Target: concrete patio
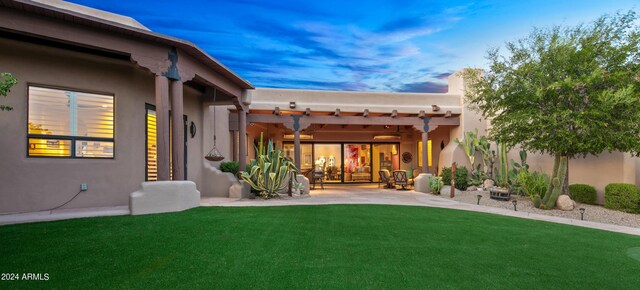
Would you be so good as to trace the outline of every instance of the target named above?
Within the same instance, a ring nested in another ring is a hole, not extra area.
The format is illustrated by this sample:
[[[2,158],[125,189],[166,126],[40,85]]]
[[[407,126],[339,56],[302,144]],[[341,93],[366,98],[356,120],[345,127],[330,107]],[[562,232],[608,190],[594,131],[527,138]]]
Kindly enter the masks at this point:
[[[248,206],[286,206],[309,205],[348,204],[377,204],[419,206],[471,211],[565,224],[597,229],[640,236],[640,228],[636,228],[595,222],[516,211],[480,205],[469,204],[430,194],[421,193],[410,190],[405,191],[399,190],[378,188],[376,184],[343,184],[337,185],[325,184],[325,189],[312,190],[309,196],[269,200],[255,199],[209,198],[202,198],[200,206],[225,206],[229,207]],[[59,220],[90,217],[129,215],[130,211],[126,205],[125,206],[111,207],[76,209],[63,209],[52,211],[0,215],[0,225]]]

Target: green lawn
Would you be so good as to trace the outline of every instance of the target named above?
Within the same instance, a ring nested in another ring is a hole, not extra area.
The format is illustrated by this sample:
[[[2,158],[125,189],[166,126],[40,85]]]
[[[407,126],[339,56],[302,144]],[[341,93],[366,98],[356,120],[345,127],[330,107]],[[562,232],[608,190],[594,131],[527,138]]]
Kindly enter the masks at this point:
[[[222,208],[199,208],[180,213],[83,219],[0,227],[0,273],[49,273],[49,281],[15,282],[0,281],[0,288],[12,287],[103,288],[115,289],[136,288],[218,288],[227,289],[248,288],[273,289],[296,288],[351,289],[374,288],[482,288],[637,289],[640,282],[640,262],[628,256],[628,248],[640,247],[640,237],[556,224],[471,212],[421,207],[370,205],[310,206]]]

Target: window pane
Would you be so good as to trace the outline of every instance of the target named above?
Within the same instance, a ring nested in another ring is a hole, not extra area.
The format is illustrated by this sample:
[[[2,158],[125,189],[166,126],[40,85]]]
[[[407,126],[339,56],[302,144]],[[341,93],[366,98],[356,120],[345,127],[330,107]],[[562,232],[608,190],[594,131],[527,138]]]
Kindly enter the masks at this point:
[[[105,158],[113,158],[113,148],[114,144],[113,142],[93,141],[78,140],[76,143],[76,157],[82,157]]]
[[[71,91],[29,86],[29,134],[34,134],[112,138],[114,134],[114,106],[114,97],[109,95],[104,95]]]
[[[69,99],[65,91],[34,87],[29,87],[29,111],[28,115],[29,121],[29,134],[58,135],[63,135],[67,136],[71,135],[71,125]]]
[[[344,144],[344,182],[371,182],[371,148],[369,144]]]
[[[44,139],[40,139],[30,138],[28,140],[29,143],[28,156],[41,157],[39,156],[56,157],[71,157],[71,140]]]
[[[147,139],[147,181],[157,181],[157,159],[156,136],[156,115],[155,111],[151,110],[147,110],[147,116],[146,114],[147,124],[147,133],[146,131]]]

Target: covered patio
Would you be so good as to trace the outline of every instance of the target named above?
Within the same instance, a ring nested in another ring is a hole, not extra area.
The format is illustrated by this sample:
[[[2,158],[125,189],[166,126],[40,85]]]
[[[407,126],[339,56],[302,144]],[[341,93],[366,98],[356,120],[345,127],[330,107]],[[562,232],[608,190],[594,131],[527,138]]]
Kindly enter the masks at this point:
[[[316,103],[310,104],[298,101],[290,102],[286,109],[276,106],[269,110],[254,108],[255,96],[248,112],[231,110],[228,121],[231,138],[231,158],[239,162],[242,170],[248,159],[254,158],[253,146],[261,136],[274,142],[275,146],[283,149],[305,176],[313,182],[311,173],[314,168],[323,172],[325,181],[329,183],[338,183],[379,182],[378,172],[382,170],[406,170],[424,173],[436,173],[438,166],[437,162],[439,153],[449,142],[449,131],[460,124],[459,114],[454,113],[450,110],[444,111],[438,105],[400,109],[396,106],[384,104],[373,104],[358,111],[353,108],[342,108],[344,104],[334,104],[336,108],[330,111]]]

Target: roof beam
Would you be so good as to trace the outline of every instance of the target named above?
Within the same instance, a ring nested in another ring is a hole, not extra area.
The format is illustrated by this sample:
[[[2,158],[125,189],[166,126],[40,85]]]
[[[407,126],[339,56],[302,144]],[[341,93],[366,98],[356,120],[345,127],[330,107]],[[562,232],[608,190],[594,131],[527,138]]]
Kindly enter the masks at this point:
[[[340,115],[340,109],[336,109],[335,113],[334,111],[334,116],[339,117]]]
[[[432,105],[432,111],[435,112],[441,111],[440,110],[441,108],[437,105]]]
[[[421,110],[418,115],[419,119],[420,117],[421,119],[426,117],[426,112],[423,110]]]
[[[450,111],[446,111],[445,115],[444,116],[445,118],[449,118],[452,117],[452,112]]]
[[[310,108],[306,108],[304,114],[306,116],[310,116],[311,114],[311,110]]]
[[[281,111],[280,111],[279,107],[275,107],[274,111],[273,112],[274,115],[279,116],[281,115]]]
[[[390,115],[391,118],[396,118],[398,114],[397,110],[393,110],[391,114]]]
[[[369,116],[369,110],[367,109],[365,109],[362,115],[362,116],[366,118],[367,117]]]

